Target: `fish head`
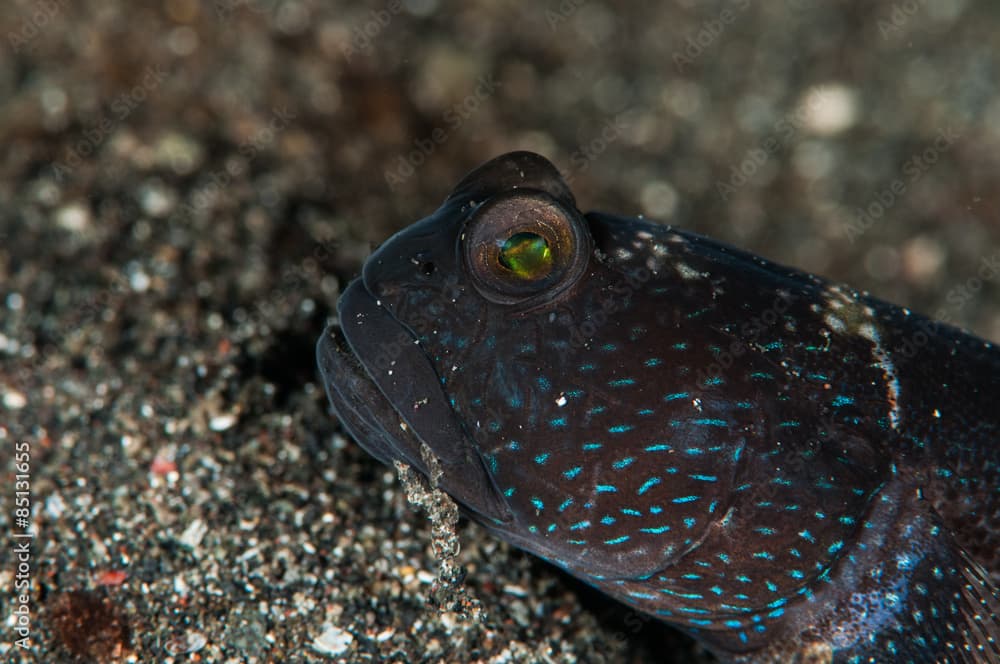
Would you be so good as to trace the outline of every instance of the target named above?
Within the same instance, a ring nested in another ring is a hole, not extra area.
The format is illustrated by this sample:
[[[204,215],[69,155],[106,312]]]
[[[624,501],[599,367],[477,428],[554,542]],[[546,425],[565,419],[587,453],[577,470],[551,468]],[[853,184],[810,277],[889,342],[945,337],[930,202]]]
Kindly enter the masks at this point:
[[[428,474],[420,449],[425,444],[441,462],[440,484],[469,514],[510,541],[565,568],[599,578],[637,577],[660,569],[697,545],[724,516],[743,444],[738,435],[726,441],[725,454],[718,454],[717,429],[732,400],[714,399],[710,388],[693,397],[669,384],[695,380],[689,366],[711,363],[711,357],[695,358],[687,348],[684,367],[670,366],[670,354],[685,346],[671,341],[681,313],[696,309],[704,294],[676,287],[670,306],[663,307],[662,246],[650,240],[653,224],[623,224],[611,217],[582,214],[555,166],[536,154],[521,152],[501,156],[469,174],[435,213],[395,234],[366,261],[361,277],[350,284],[338,302],[339,325],[330,327],[318,344],[318,360],[333,407],[357,441],[382,462],[402,461]],[[661,330],[650,329],[649,320],[662,321]]]

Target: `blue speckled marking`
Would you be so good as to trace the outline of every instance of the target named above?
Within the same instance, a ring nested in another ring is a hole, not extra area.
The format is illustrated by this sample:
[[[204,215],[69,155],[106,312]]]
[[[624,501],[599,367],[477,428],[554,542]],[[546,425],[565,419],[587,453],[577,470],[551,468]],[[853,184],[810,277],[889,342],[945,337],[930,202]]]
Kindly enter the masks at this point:
[[[698,425],[704,426],[719,427],[727,427],[729,423],[724,420],[717,418],[698,418],[691,420],[691,423]]]
[[[660,484],[662,480],[658,477],[649,477],[640,487],[637,491],[638,495],[643,495],[650,489],[654,486]]]
[[[635,380],[631,378],[622,378],[620,379],[615,379],[608,382],[608,386],[614,388],[630,386],[635,384]]]
[[[617,470],[621,470],[629,466],[635,461],[635,457],[625,457],[612,463],[612,467]]]

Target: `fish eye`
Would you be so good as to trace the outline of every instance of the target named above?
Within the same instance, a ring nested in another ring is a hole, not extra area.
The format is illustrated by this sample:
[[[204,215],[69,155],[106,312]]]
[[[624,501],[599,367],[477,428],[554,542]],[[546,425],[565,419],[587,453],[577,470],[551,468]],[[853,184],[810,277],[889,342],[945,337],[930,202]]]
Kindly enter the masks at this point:
[[[498,258],[501,265],[512,272],[515,277],[525,279],[537,279],[545,276],[552,270],[552,250],[544,237],[532,232],[518,232],[503,241],[500,247]]]
[[[495,197],[481,204],[467,220],[462,239],[466,267],[477,290],[490,301],[505,304],[517,304],[538,298],[552,297],[574,283],[586,268],[591,246],[591,239],[583,219],[575,209],[568,209],[544,192],[519,190]]]

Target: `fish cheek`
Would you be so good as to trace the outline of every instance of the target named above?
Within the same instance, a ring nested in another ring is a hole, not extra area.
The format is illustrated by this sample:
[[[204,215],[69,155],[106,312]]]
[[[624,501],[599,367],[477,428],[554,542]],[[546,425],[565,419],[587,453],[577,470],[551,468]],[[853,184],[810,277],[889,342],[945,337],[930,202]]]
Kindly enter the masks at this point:
[[[521,435],[514,446],[496,451],[495,478],[516,517],[517,531],[513,539],[521,546],[586,578],[635,579],[663,569],[679,556],[700,544],[715,522],[725,517],[732,485],[734,454],[709,450],[703,426],[691,424],[691,455],[673,450],[669,444],[649,442],[663,439],[657,427],[637,428],[634,436],[600,448],[585,431],[544,432],[536,437]],[[683,438],[685,431],[679,430],[676,437]]]

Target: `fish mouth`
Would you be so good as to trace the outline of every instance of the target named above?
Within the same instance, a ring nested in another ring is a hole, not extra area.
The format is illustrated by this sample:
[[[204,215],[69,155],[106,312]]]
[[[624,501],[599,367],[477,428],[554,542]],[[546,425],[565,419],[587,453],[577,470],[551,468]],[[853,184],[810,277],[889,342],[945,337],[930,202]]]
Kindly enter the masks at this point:
[[[400,460],[429,477],[429,471],[421,453],[421,446],[426,445],[438,459],[442,473],[438,484],[466,508],[497,524],[509,522],[513,517],[475,444],[465,432],[444,391],[439,376],[411,330],[397,320],[367,289],[362,279],[355,279],[338,300],[339,324],[330,325],[319,339],[316,350],[318,366],[332,407],[348,432],[370,454],[388,465]]]

